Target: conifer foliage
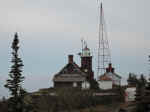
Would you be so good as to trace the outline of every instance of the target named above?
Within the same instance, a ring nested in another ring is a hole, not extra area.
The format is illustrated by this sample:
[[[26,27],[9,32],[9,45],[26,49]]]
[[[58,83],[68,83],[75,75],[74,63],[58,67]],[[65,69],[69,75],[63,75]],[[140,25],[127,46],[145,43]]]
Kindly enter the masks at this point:
[[[19,44],[18,34],[16,33],[15,33],[13,42],[12,43],[12,47],[11,45],[12,51],[12,61],[11,59],[12,64],[11,69],[9,73],[9,79],[7,79],[5,86],[10,91],[11,97],[9,101],[8,109],[9,107],[9,112],[20,112],[24,111],[22,109],[23,98],[21,97],[24,96],[22,92],[22,90],[23,90],[21,85],[24,80],[24,77],[22,75],[22,71],[23,63],[21,59],[20,57],[19,59],[18,53],[19,47],[18,43]]]
[[[147,81],[143,74],[140,76],[140,79],[138,79],[136,89],[136,96],[135,100],[136,100],[137,107],[136,110],[137,108],[136,112],[146,112],[146,111],[145,108],[146,110],[145,106],[146,106],[144,102],[143,101],[145,98],[145,92],[146,88],[144,87],[146,87]]]

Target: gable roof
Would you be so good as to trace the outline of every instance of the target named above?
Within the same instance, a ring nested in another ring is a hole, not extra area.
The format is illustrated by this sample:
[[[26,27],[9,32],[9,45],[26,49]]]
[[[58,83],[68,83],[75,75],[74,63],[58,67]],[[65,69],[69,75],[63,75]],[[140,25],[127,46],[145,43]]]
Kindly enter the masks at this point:
[[[58,82],[70,82],[75,81],[76,82],[81,81],[85,81],[86,79],[87,74],[82,71],[78,65],[74,62],[72,63],[65,64],[67,65],[63,67],[58,73],[54,75],[53,81]]]
[[[119,78],[120,80],[122,77],[115,73],[109,72],[107,74],[107,72],[104,74],[111,76],[115,76]]]
[[[106,75],[104,74],[105,75],[101,75],[99,79],[101,81],[112,81],[112,79]]]
[[[73,63],[69,63],[65,65],[67,66],[63,67],[64,68],[60,70],[57,74],[61,75],[62,74],[79,74],[85,76],[86,75],[74,61]]]

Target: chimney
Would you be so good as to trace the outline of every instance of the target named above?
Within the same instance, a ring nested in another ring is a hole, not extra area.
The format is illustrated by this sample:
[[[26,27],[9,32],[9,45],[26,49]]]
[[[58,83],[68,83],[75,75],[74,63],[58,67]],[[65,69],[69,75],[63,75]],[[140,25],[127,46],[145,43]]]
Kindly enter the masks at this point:
[[[111,72],[114,73],[115,71],[115,69],[113,67]]]
[[[109,73],[109,68],[106,68],[106,73]]]
[[[113,68],[111,63],[109,63],[109,67],[108,68],[109,70],[108,71],[112,73],[114,73],[115,69]]]
[[[112,65],[113,64],[109,63],[108,68],[108,72],[112,72]]]
[[[112,64],[110,62],[109,64],[109,68],[112,68]]]
[[[68,55],[68,63],[73,63],[73,55]]]

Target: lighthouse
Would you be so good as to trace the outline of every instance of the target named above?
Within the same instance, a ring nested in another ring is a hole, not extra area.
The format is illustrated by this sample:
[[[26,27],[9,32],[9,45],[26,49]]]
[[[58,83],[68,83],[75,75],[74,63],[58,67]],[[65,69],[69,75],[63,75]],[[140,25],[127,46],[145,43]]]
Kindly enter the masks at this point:
[[[94,78],[94,73],[92,69],[92,57],[90,49],[87,47],[87,45],[82,49],[81,58],[81,70],[87,74],[87,79],[89,80],[93,80]]]

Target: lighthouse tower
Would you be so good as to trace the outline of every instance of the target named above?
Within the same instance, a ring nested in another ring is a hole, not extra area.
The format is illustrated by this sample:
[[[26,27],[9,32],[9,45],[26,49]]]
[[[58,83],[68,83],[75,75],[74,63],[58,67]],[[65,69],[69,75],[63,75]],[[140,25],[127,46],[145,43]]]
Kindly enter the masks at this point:
[[[87,75],[87,79],[89,80],[93,80],[94,78],[94,73],[92,69],[92,56],[90,50],[87,46],[87,45],[82,49],[81,58],[81,70],[85,72]]]

